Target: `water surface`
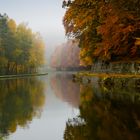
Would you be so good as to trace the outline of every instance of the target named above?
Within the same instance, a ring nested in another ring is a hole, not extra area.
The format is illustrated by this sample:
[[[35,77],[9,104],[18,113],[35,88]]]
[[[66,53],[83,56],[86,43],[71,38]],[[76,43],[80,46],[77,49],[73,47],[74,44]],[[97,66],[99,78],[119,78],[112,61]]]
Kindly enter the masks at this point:
[[[120,84],[101,84],[101,78],[95,77],[92,80],[90,84],[76,83],[72,81],[72,77],[71,73],[53,73],[46,76],[1,80],[0,81],[0,140],[69,140],[125,140],[123,139],[132,140],[140,140],[140,90],[139,86],[131,86],[127,84],[127,86],[123,86]],[[121,83],[120,80],[117,79],[117,83]],[[129,79],[129,83],[133,83],[131,79]]]

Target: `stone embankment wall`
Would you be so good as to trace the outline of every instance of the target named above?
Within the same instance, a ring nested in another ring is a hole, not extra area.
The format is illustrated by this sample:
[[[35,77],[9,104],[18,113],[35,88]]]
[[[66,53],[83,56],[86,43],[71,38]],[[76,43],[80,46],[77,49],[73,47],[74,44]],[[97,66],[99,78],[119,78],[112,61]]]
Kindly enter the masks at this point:
[[[95,97],[96,96],[100,98],[107,98],[113,100],[123,101],[130,102],[136,102],[140,103],[140,79],[138,78],[129,78],[111,77],[100,77],[96,76],[92,77],[88,76],[83,76],[81,77],[75,77],[75,82],[78,82],[82,85],[88,86],[88,85],[92,86]]]
[[[140,74],[140,62],[114,62],[110,63],[104,62],[98,62],[94,64],[93,65],[91,69],[92,72],[101,73],[117,73],[122,74],[120,73],[125,74]]]

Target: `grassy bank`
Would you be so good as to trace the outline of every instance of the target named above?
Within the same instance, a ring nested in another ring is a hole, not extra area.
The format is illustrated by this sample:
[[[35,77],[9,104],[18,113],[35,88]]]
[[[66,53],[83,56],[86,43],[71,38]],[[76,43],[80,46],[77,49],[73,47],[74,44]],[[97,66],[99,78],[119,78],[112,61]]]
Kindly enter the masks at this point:
[[[33,74],[25,74],[11,75],[1,75],[0,78],[1,79],[14,78],[28,77],[35,76],[39,76],[48,75],[48,73],[37,73]]]
[[[118,77],[123,78],[140,78],[140,74],[122,74],[108,73],[99,73],[85,72],[78,72],[78,73],[74,75],[77,77],[82,77],[86,76],[91,77],[97,77],[95,76],[100,77],[115,77],[120,78]]]

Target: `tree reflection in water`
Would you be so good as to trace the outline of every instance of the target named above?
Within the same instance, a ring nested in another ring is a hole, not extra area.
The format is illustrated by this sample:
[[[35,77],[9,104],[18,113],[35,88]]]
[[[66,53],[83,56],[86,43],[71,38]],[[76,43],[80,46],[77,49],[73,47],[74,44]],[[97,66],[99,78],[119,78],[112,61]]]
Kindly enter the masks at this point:
[[[70,119],[67,121],[65,130],[64,135],[64,139],[67,140],[126,140],[139,140],[140,138],[140,101],[138,95],[138,93],[140,97],[140,92],[137,88],[135,90],[133,86],[133,91],[132,93],[132,88],[124,87],[124,88],[117,86],[117,87],[114,85],[110,86],[101,84],[97,86],[97,84],[94,84],[90,85],[81,85],[80,96],[80,107],[79,105],[80,115],[76,118]]]
[[[61,99],[63,101],[69,103],[72,107],[77,108],[79,107],[80,97],[80,85],[76,83],[73,83],[71,79],[72,79],[72,75],[67,73],[66,74],[64,73],[58,73],[54,74],[51,78],[51,86],[56,96],[57,97]]]
[[[0,134],[1,138],[0,139],[7,136],[11,133],[15,132],[17,128],[17,126],[24,127],[31,122],[34,116],[39,116],[41,112],[41,109],[45,101],[44,88],[43,82],[40,81],[34,78],[24,78],[26,79],[22,79],[4,80],[0,80]]]

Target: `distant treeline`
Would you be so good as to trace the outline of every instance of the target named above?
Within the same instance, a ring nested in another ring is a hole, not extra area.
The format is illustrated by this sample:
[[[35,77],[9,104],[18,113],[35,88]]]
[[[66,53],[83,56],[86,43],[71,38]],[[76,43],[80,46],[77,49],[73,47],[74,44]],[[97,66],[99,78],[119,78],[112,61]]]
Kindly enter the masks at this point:
[[[79,60],[78,56],[79,52],[79,48],[77,47],[77,43],[72,41],[73,40],[69,40],[68,42],[62,44],[55,49],[51,57],[51,67],[56,69],[59,70],[65,70],[69,68],[70,69],[74,68],[79,67],[80,60]]]
[[[126,61],[133,60],[140,60],[140,0],[74,0],[67,9],[64,17],[63,22],[65,28],[66,34],[69,38],[76,39],[79,41],[80,53],[80,60],[82,60],[85,65],[88,65],[98,61],[109,61],[107,62],[115,61],[128,60]]]
[[[14,74],[31,73],[36,72],[38,67],[40,67],[44,62],[44,44],[41,37],[40,37],[39,33],[33,33],[31,29],[27,27],[27,25],[23,23],[16,25],[15,21],[12,19],[11,19],[5,14],[1,15],[0,13],[0,75],[9,74]]]
[[[78,42],[74,40],[70,40],[68,41],[65,43],[64,43],[56,48],[53,53],[51,59],[51,67],[56,69],[57,70],[79,70],[85,68],[80,66],[80,61],[79,56],[80,48],[78,48]]]

